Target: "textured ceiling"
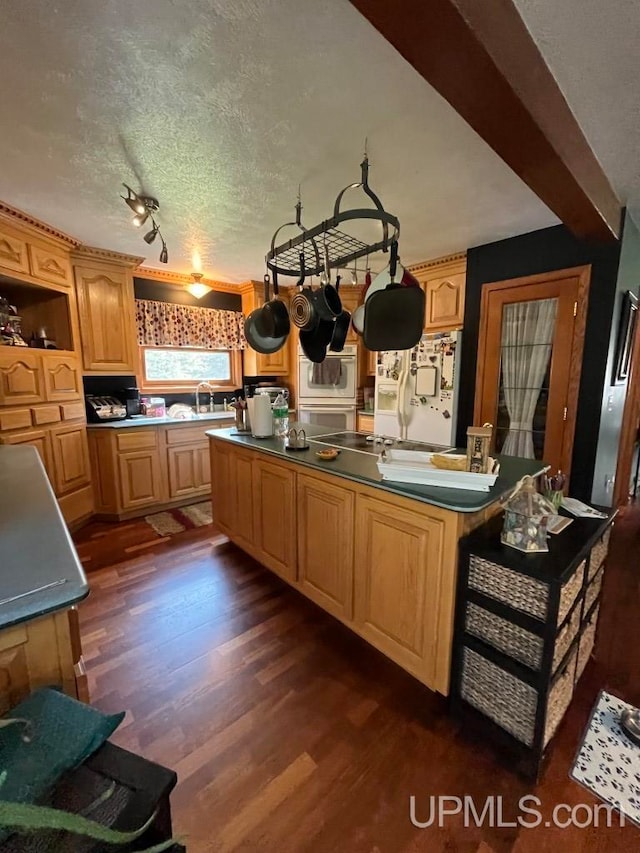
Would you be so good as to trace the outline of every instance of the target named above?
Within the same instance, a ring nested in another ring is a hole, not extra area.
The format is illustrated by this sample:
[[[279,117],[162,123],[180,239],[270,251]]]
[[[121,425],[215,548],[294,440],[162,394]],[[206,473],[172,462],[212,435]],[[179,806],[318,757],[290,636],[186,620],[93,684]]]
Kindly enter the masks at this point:
[[[640,90],[638,60],[640,41],[640,2],[636,0],[514,0],[521,15],[549,66],[593,150],[622,202],[628,205],[635,220],[640,223]]]
[[[158,197],[161,205],[159,220],[169,246],[170,269],[190,271],[192,249],[200,249],[205,275],[233,281],[260,276],[272,231],[291,216],[300,182],[306,222],[310,225],[330,214],[337,191],[358,177],[364,141],[368,136],[372,186],[402,224],[401,251],[405,264],[556,223],[556,218],[440,97],[345,0],[19,0],[0,0],[0,116],[0,197],[90,244],[148,256],[148,265],[158,267],[159,246],[146,247],[118,196],[121,180]]]

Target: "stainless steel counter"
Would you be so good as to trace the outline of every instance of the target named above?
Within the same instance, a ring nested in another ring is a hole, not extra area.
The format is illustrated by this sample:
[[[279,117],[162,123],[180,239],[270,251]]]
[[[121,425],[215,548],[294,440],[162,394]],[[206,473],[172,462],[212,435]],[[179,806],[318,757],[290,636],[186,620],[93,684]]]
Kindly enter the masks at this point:
[[[38,453],[34,447],[0,445],[0,629],[58,610],[69,607],[86,597],[89,592],[88,583]]]

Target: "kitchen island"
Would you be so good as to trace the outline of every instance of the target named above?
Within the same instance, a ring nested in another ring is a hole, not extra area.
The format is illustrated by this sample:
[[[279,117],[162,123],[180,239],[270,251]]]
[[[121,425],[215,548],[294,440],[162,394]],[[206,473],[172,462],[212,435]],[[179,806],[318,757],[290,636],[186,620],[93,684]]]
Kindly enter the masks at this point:
[[[288,452],[281,438],[258,439],[229,430],[209,431],[214,523],[236,544],[380,650],[431,689],[447,695],[449,686],[459,539],[497,512],[499,499],[524,475],[540,473],[540,462],[504,457],[496,485],[486,493],[387,482],[381,479],[374,454],[344,449],[335,461],[322,461],[314,452],[327,446],[312,439],[328,432],[327,428],[304,425],[311,449],[298,452]]]
[[[77,613],[72,607],[88,595],[89,587],[37,450],[32,446],[0,446],[0,564],[0,713],[3,713],[39,686],[58,685],[69,695],[87,700],[88,696],[82,660]]]

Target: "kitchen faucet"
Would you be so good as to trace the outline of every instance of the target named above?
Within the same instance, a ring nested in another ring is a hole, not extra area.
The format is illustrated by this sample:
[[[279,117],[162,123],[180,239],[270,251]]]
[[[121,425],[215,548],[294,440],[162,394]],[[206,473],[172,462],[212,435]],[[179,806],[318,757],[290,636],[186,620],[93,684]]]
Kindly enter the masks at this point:
[[[200,381],[196,387],[195,393],[196,407],[196,414],[200,414],[199,395],[202,388],[208,389],[210,396],[209,411],[211,414],[214,410],[213,387],[209,382],[205,381]]]

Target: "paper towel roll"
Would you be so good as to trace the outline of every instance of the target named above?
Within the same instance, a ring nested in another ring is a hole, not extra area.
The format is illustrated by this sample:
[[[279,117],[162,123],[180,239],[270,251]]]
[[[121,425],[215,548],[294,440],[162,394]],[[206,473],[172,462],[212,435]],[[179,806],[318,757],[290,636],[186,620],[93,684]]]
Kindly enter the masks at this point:
[[[253,397],[254,402],[253,411],[251,419],[252,431],[252,436],[259,438],[273,436],[273,419],[270,396],[267,394],[259,394]]]

